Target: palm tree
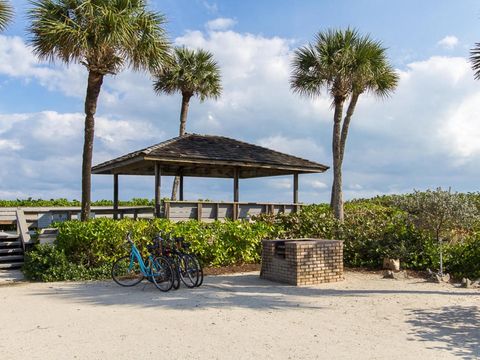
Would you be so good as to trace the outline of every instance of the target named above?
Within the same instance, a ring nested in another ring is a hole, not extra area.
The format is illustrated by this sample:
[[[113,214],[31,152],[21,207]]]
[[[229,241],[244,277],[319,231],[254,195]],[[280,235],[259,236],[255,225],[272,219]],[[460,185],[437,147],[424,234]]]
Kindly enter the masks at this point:
[[[325,88],[332,98],[332,105],[334,109],[334,122],[332,140],[333,166],[333,181],[331,199],[331,206],[337,219],[343,221],[342,166],[350,122],[360,95],[366,92],[371,92],[376,95],[382,97],[388,96],[395,88],[398,82],[398,76],[388,62],[385,49],[380,42],[372,40],[369,36],[360,36],[356,30],[349,29],[345,30],[328,30],[317,34],[314,44],[310,44],[297,50],[294,55],[291,82],[292,89],[300,94],[313,97],[320,95]],[[345,116],[344,111],[345,102],[350,99]]]
[[[3,31],[11,20],[13,15],[13,10],[11,6],[8,2],[4,0],[0,0],[0,31]]]
[[[170,58],[169,53],[170,46],[163,27],[165,20],[163,15],[147,10],[145,0],[38,0],[32,2],[32,9],[29,10],[31,41],[34,51],[39,58],[52,60],[57,59],[65,63],[79,63],[85,66],[88,72],[88,82],[85,101],[85,126],[82,171],[82,202],[81,218],[84,222],[89,217],[91,194],[91,171],[94,135],[94,117],[104,76],[117,73],[127,66],[137,70],[159,71]]]
[[[180,137],[186,133],[186,124],[190,100],[193,96],[197,96],[201,101],[211,98],[216,99],[221,95],[222,88],[220,70],[211,53],[202,49],[196,50],[191,50],[185,47],[176,47],[174,53],[174,57],[173,64],[163,72],[154,74],[155,79],[154,84],[154,90],[159,93],[173,94],[179,92],[182,96],[179,133]],[[176,200],[176,195],[179,183],[179,177],[177,176],[174,181],[172,189],[172,200]]]

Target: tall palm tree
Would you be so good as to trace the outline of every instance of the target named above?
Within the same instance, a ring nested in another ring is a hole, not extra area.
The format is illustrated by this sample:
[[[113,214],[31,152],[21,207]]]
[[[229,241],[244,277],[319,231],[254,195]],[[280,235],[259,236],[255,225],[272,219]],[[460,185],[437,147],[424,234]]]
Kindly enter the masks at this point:
[[[332,138],[333,170],[333,181],[331,199],[331,206],[337,219],[343,221],[342,167],[346,142],[350,123],[352,117],[360,95],[366,92],[371,92],[381,97],[388,96],[396,87],[398,80],[398,76],[390,65],[386,56],[386,49],[377,41],[372,40],[369,36],[361,36],[356,30],[347,29],[345,30],[329,30],[318,33],[314,43],[296,50],[292,66],[291,86],[294,91],[307,96],[319,96],[322,90],[326,90],[332,98],[332,105],[334,109],[334,122]],[[344,110],[345,103],[349,98],[349,102],[345,115]]]
[[[13,10],[11,6],[8,1],[4,0],[0,0],[0,31],[3,31],[11,20],[13,16]]]
[[[94,135],[94,117],[104,76],[117,73],[127,66],[137,70],[159,71],[170,58],[169,51],[170,47],[164,28],[164,15],[146,9],[146,0],[32,0],[32,7],[29,11],[31,40],[34,51],[40,59],[59,60],[66,63],[79,63],[85,66],[88,72],[88,82],[85,100],[85,126],[82,171],[82,204],[81,217],[82,221],[88,220],[90,211],[91,189],[91,171]]]
[[[174,57],[173,64],[163,72],[154,74],[154,90],[158,93],[164,93],[168,94],[181,93],[182,97],[180,116],[179,136],[184,135],[186,131],[186,124],[190,100],[193,96],[197,96],[201,101],[211,98],[216,99],[221,95],[222,90],[220,70],[211,53],[202,49],[196,50],[191,50],[185,47],[177,47],[174,51]],[[172,200],[175,200],[179,183],[179,177],[177,176],[174,181],[172,189]]]

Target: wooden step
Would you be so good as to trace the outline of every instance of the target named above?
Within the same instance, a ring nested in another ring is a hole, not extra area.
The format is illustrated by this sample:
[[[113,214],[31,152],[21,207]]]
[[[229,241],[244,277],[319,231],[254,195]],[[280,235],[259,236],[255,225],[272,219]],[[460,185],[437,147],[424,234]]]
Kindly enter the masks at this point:
[[[23,262],[15,262],[13,263],[0,263],[0,269],[12,269],[21,268],[23,266]]]
[[[21,248],[0,248],[0,257],[1,255],[16,254],[21,254],[23,253],[23,249]]]
[[[4,240],[15,239],[19,239],[20,235],[18,234],[2,232],[0,232],[0,242]]]
[[[22,255],[1,255],[0,258],[0,263],[3,262],[3,263],[8,262],[16,261],[17,260],[22,260],[23,262],[24,256]]]
[[[16,247],[21,248],[21,242],[19,241],[0,241],[0,248],[9,248]]]

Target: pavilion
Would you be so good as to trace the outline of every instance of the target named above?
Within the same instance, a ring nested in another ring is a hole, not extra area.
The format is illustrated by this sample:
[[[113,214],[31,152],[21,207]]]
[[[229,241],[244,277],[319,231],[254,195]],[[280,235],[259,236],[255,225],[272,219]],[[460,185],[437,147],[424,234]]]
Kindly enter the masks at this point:
[[[325,165],[276,151],[256,145],[221,136],[186,134],[99,164],[92,168],[92,173],[113,175],[114,185],[114,212],[118,210],[118,181],[119,175],[149,175],[155,177],[155,217],[166,216],[170,207],[176,204],[180,206],[184,200],[183,177],[204,177],[227,178],[233,179],[233,211],[231,217],[235,219],[238,217],[239,189],[239,179],[286,175],[293,175],[293,205],[298,205],[298,174],[320,173],[324,172],[329,168]],[[168,209],[162,208],[161,193],[161,175],[180,177],[179,194],[179,202],[170,201],[167,205]],[[197,205],[197,211],[201,212],[201,205]],[[217,219],[219,210],[217,205]]]

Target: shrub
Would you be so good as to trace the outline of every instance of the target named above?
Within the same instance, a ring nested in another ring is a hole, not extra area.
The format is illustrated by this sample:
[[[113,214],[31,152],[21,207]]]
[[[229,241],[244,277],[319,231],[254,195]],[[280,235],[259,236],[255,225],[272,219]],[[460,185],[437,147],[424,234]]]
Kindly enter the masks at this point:
[[[194,220],[176,223],[165,219],[139,220],[128,219],[116,220],[103,218],[93,219],[86,222],[72,221],[57,224],[59,231],[55,248],[47,246],[38,246],[26,255],[25,272],[29,278],[44,281],[109,277],[110,265],[117,258],[127,254],[128,248],[125,243],[125,235],[129,230],[138,248],[145,254],[146,246],[157,232],[161,232],[184,237],[191,245],[191,250],[199,255],[205,265],[218,266],[246,263],[254,263],[260,260],[262,239],[311,237],[344,240],[344,263],[348,267],[380,268],[384,257],[401,258],[403,268],[422,270],[438,267],[439,244],[431,232],[412,219],[412,214],[394,205],[391,197],[380,201],[357,201],[345,204],[345,223],[336,221],[327,205],[307,205],[299,213],[257,216],[254,222],[242,221],[232,221],[205,223]],[[480,223],[474,230],[466,230],[465,225],[458,221],[453,232],[449,233],[452,239],[444,248],[445,269],[455,276],[469,276],[473,278],[480,276]]]
[[[32,280],[48,282],[54,281],[73,280],[83,280],[100,279],[109,278],[111,269],[110,266],[87,267],[69,262],[64,252],[56,247],[48,244],[36,245],[33,249],[28,251],[25,255],[25,262],[23,267],[23,271],[27,279]]]

